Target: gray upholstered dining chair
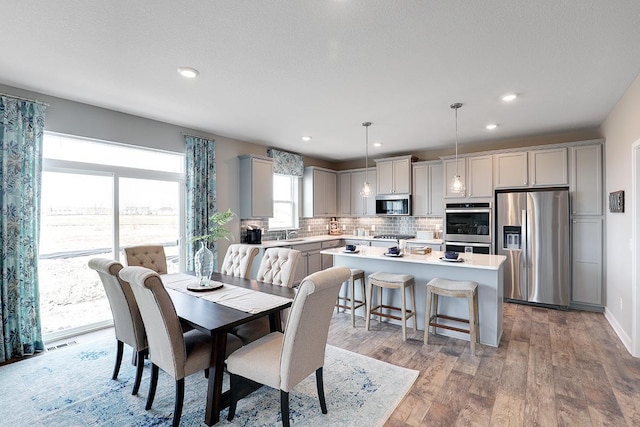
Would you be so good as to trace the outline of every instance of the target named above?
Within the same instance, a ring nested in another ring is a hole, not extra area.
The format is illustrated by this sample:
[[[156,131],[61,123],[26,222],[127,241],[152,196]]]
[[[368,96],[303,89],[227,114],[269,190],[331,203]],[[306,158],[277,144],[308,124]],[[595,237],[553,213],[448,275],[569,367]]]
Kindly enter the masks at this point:
[[[142,245],[140,246],[135,246],[125,247],[123,250],[125,255],[127,266],[140,266],[150,269],[159,274],[167,274],[167,262],[164,247],[160,245]]]
[[[172,301],[158,274],[147,268],[134,266],[123,268],[119,274],[122,280],[129,283],[137,301],[146,330],[149,349],[149,355],[152,365],[150,387],[145,409],[150,409],[154,399],[157,383],[160,368],[174,378],[176,382],[176,395],[174,412],[173,425],[178,426],[180,421],[184,396],[184,378],[200,370],[208,370],[211,365],[212,337],[208,334],[193,329],[184,334]],[[227,335],[227,356],[242,346],[241,341],[232,335]]]
[[[121,364],[124,344],[131,346],[136,355],[136,375],[132,395],[137,395],[144,367],[144,359],[148,352],[144,325],[134,296],[129,284],[120,280],[118,274],[124,267],[117,261],[104,258],[94,258],[89,261],[88,266],[97,272],[103,285],[111,308],[117,344],[117,354],[112,379],[117,379]]]
[[[331,318],[340,287],[351,275],[348,267],[333,267],[309,275],[302,282],[294,299],[285,331],[271,333],[251,343],[230,355],[227,359],[227,367],[231,380],[231,398],[228,415],[229,422],[234,418],[243,378],[280,390],[282,423],[284,427],[289,427],[289,392],[306,377],[315,371],[318,394],[322,413],[327,414],[323,385],[323,369],[328,331]]]
[[[253,245],[243,244],[231,244],[228,248],[221,266],[219,273],[243,278],[249,278],[254,260],[259,251],[259,248]]]
[[[284,248],[267,248],[265,252],[258,270],[256,280],[281,286],[292,287],[294,282],[296,269],[301,256],[301,252],[296,250]],[[240,325],[234,329],[234,333],[246,344],[270,333],[270,326],[268,317],[262,317],[250,322]],[[283,326],[289,311],[285,309],[282,314],[283,320]]]

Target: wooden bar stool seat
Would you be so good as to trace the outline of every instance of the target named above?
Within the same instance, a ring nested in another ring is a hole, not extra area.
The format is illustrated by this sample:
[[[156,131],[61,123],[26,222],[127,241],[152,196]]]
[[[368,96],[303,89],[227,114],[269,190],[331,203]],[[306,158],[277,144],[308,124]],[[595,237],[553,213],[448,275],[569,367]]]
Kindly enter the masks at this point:
[[[424,343],[428,344],[431,327],[434,327],[434,335],[437,331],[437,328],[440,328],[470,334],[471,353],[475,356],[475,344],[479,343],[478,318],[478,297],[477,293],[478,283],[471,281],[457,281],[439,278],[435,278],[427,283],[427,296],[425,322],[425,332]],[[438,297],[441,296],[460,298],[467,298],[468,303],[469,317],[468,319],[459,318],[438,313]],[[439,323],[438,319],[468,324],[468,329],[465,329],[448,324]]]
[[[367,306],[366,329],[369,330],[371,315],[377,315],[380,319],[383,317],[402,321],[402,333],[403,341],[406,341],[406,336],[407,320],[413,318],[413,330],[417,331],[415,305],[414,276],[406,274],[395,274],[383,272],[375,272],[369,276],[368,294],[366,300]],[[401,307],[384,304],[383,291],[384,288],[393,290],[397,289],[401,289]],[[380,287],[380,304],[373,306],[373,287]],[[411,309],[407,309],[406,296],[406,290],[409,289],[411,304]],[[399,317],[388,312],[391,311],[401,311],[400,317]],[[382,311],[387,309],[387,312]]]
[[[365,284],[364,271],[360,269],[351,269],[351,274],[348,282],[350,286],[348,286],[344,297],[338,294],[336,305],[337,311],[341,308],[344,310],[350,309],[351,313],[352,325],[355,329],[355,310],[363,306],[366,308],[366,295]],[[362,300],[356,299],[355,292],[355,280],[360,280],[362,292]],[[349,288],[351,296],[349,298]]]

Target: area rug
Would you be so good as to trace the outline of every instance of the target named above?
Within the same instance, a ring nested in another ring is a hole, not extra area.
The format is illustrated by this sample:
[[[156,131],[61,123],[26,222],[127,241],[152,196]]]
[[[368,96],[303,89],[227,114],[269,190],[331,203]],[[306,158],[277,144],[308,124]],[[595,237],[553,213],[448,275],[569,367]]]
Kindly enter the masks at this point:
[[[130,395],[136,370],[130,363],[131,355],[130,349],[125,351],[118,380],[110,380],[115,358],[115,339],[106,339],[73,345],[22,361],[0,367],[0,419],[3,426],[154,426],[171,424],[175,393],[174,381],[161,371],[153,407],[149,412],[144,409],[148,389],[150,369],[148,360],[138,396]],[[290,393],[290,402],[292,425],[305,426],[380,426],[385,422],[416,380],[418,372],[386,363],[332,346],[327,346],[324,380],[328,414],[321,414],[316,391],[315,374],[308,377]],[[219,425],[260,426],[281,425],[279,391],[267,387],[263,387],[239,402],[234,420],[230,423],[226,421],[227,410],[222,411]],[[203,426],[207,389],[207,381],[202,374],[195,374],[185,379],[185,395],[181,426]],[[228,389],[228,378],[225,374],[224,389]]]

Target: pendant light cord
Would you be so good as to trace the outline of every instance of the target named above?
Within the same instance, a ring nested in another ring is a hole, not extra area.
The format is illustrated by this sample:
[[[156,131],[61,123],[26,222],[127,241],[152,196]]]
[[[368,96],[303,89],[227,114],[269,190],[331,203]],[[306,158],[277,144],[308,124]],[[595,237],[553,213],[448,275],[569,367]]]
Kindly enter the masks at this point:
[[[458,166],[459,168],[458,161],[458,108],[455,108],[455,136],[456,166],[456,175],[459,175]]]

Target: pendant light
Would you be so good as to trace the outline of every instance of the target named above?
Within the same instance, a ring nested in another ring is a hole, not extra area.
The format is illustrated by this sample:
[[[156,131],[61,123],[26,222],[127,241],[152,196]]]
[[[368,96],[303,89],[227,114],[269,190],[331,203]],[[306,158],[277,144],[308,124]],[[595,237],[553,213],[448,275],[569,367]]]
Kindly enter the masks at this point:
[[[365,128],[366,137],[365,142],[365,178],[364,183],[362,189],[360,193],[363,197],[371,197],[371,187],[368,181],[368,128],[373,123],[369,122],[363,122],[362,124]]]
[[[462,107],[462,103],[455,103],[450,105],[450,109],[454,109],[455,113],[455,151],[456,169],[456,173],[452,180],[450,185],[450,189],[451,193],[458,194],[464,196],[465,190],[465,186],[459,174],[458,167],[458,109]]]

